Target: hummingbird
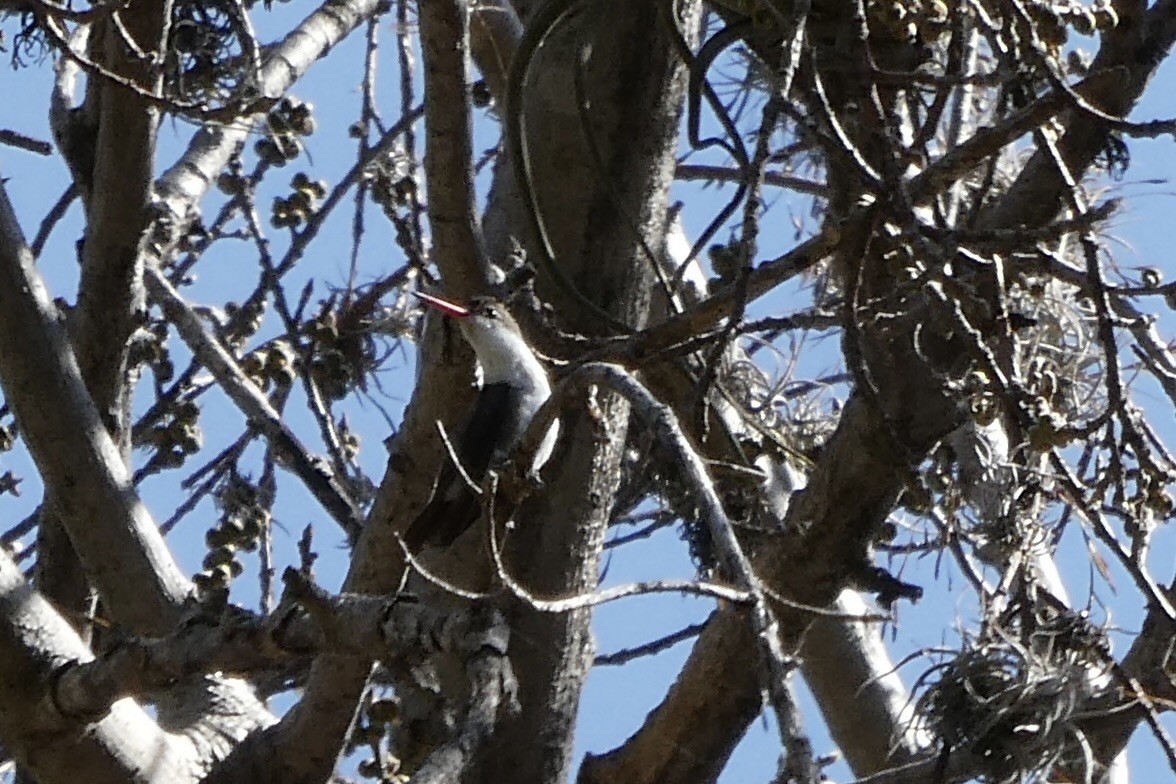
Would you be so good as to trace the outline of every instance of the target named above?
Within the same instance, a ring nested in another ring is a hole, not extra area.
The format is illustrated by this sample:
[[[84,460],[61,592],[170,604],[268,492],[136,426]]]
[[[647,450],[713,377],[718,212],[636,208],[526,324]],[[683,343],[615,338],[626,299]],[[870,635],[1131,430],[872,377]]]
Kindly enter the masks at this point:
[[[474,351],[481,373],[481,388],[475,402],[451,440],[454,449],[445,457],[430,502],[406,530],[404,538],[411,551],[418,552],[423,545],[447,546],[477,521],[481,513],[481,500],[452,461],[454,452],[466,476],[480,484],[489,468],[509,455],[522,437],[535,413],[551,395],[551,386],[545,369],[525,340],[517,323],[503,303],[493,297],[473,297],[465,306],[421,292],[412,292],[435,310],[454,321]],[[558,434],[557,420],[545,435],[529,470],[536,473],[550,457]]]

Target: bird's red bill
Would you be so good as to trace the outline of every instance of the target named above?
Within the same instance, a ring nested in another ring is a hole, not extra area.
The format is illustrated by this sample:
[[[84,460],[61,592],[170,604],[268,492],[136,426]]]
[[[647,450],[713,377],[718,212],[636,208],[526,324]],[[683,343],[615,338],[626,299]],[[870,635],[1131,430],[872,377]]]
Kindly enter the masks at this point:
[[[454,317],[467,317],[470,313],[469,309],[444,299],[425,293],[418,291],[411,291],[412,294],[421,299],[430,305],[435,309],[447,315]]]

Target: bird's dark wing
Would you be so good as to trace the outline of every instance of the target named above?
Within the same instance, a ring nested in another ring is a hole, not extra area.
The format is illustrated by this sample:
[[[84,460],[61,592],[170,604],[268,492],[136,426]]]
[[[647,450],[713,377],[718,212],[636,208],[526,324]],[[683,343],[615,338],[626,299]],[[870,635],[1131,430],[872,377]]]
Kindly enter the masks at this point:
[[[480,391],[474,407],[457,433],[450,436],[465,473],[476,483],[480,485],[495,456],[509,451],[526,430],[520,414],[519,391],[507,384],[489,384]],[[440,473],[430,502],[405,533],[405,541],[414,553],[427,543],[446,547],[477,520],[481,511],[481,497],[472,491],[447,452],[443,458]]]

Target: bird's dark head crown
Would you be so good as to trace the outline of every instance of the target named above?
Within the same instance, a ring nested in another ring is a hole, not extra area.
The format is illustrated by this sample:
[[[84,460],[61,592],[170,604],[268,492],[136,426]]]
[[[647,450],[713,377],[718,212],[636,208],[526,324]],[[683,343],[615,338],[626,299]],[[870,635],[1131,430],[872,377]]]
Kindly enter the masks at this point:
[[[470,329],[494,331],[503,330],[519,333],[518,326],[504,302],[496,297],[481,295],[472,297],[464,304],[422,292],[412,292],[435,310],[452,319],[461,326],[464,332]]]
[[[503,301],[491,296],[476,296],[471,298],[466,306],[471,316],[484,318],[492,320],[502,320],[511,318],[510,313]]]

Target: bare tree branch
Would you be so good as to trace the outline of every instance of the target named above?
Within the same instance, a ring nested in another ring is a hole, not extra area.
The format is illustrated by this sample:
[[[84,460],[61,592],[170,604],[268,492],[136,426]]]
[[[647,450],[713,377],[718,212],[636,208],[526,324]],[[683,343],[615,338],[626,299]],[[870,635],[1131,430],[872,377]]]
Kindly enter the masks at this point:
[[[51,698],[58,670],[71,661],[84,661],[92,658],[88,647],[51,605],[28,585],[6,551],[0,550],[0,667],[6,675],[0,679],[0,695],[6,710],[0,712],[0,732],[6,750],[42,782],[67,781],[82,769],[90,781],[113,784],[117,782],[196,782],[192,769],[192,749],[181,739],[167,736],[139,706],[127,699],[95,714],[81,716],[62,711]]]
[[[465,297],[478,290],[488,278],[483,260],[474,189],[471,116],[467,72],[469,45],[469,9],[465,0],[441,0],[420,8],[421,38],[426,91],[430,98],[426,105],[426,130],[425,175],[429,193],[428,207],[433,236],[435,258],[448,291],[454,296]]]
[[[271,443],[294,472],[331,515],[353,542],[361,527],[361,513],[359,507],[331,469],[325,458],[315,456],[305,447],[264,396],[242,371],[236,361],[214,336],[209,333],[199,318],[157,268],[150,266],[145,271],[146,281],[154,303],[158,304],[192,350],[198,361],[215,375],[222,388],[244,413],[251,427],[255,428]]]
[[[195,134],[185,155],[156,179],[157,206],[164,212],[163,224],[170,232],[180,232],[169,240],[175,243],[192,217],[192,212],[240,148],[251,131],[254,118],[243,118],[230,125],[206,126]],[[270,50],[261,70],[260,93],[273,103],[316,62],[367,19],[381,12],[382,6],[378,0],[330,0],[300,23],[285,39]]]
[[[22,431],[45,482],[48,494],[87,570],[87,574],[107,602],[111,616],[141,633],[166,633],[178,618],[191,585],[173,560],[150,515],[132,487],[129,471],[86,389],[57,312],[37,272],[34,258],[25,243],[6,193],[0,188],[0,341],[0,374],[7,401],[20,418]]]

